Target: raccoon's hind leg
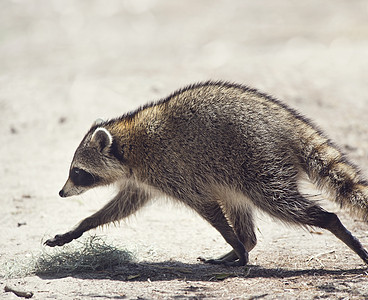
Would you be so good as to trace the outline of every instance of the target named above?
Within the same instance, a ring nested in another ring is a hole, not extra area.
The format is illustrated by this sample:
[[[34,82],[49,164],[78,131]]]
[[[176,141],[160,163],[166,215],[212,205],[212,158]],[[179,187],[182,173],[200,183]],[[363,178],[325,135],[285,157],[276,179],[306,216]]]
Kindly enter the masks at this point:
[[[237,206],[239,205],[232,206],[227,204],[231,201],[223,203],[223,209],[227,218],[229,222],[232,226],[237,236],[245,248],[248,253],[256,246],[257,240],[254,229],[253,213],[252,209],[249,205]],[[234,250],[232,250],[229,252],[215,260],[217,261],[230,262],[235,261],[239,259]]]
[[[328,212],[303,196],[296,190],[289,189],[287,192],[276,192],[272,193],[272,197],[266,201],[258,203],[259,207],[266,211],[275,217],[287,222],[301,225],[314,226],[329,230],[333,234],[359,255],[364,262],[368,264],[368,252],[363,247],[357,238],[354,237],[345,227],[338,218],[336,214]]]
[[[219,204],[215,201],[209,201],[204,205],[199,208],[195,208],[196,211],[213,226],[219,231],[226,241],[228,243],[233,247],[233,251],[229,252],[229,256],[223,257],[223,259],[206,259],[199,257],[202,262],[214,264],[222,264],[230,266],[242,266],[247,264],[248,260],[248,252],[246,251],[244,246],[235,233],[233,229],[229,224]]]
[[[321,209],[319,210],[314,208],[310,208],[310,214],[316,214],[315,223],[309,225],[317,226],[328,230],[334,234],[338,238],[342,241],[356,253],[357,253],[362,260],[368,265],[368,252],[364,248],[358,239],[352,235],[350,231],[348,231],[338,218],[336,214],[325,211]]]
[[[133,184],[126,184],[118,193],[114,198],[101,209],[92,215],[82,221],[72,230],[66,233],[57,235],[53,238],[47,240],[44,244],[51,247],[57,246],[61,246],[72,241],[73,240],[78,238],[85,232],[89,230],[108,223],[118,221],[134,213],[146,203],[150,199],[150,195],[145,191],[140,189]]]

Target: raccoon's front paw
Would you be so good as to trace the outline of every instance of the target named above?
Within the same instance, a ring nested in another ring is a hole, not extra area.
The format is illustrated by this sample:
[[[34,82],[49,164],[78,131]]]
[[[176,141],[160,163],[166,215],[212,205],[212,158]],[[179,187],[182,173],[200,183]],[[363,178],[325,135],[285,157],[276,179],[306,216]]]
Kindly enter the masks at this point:
[[[56,235],[55,237],[44,242],[44,244],[50,247],[61,246],[72,241],[74,238],[70,232],[66,232],[68,233]]]

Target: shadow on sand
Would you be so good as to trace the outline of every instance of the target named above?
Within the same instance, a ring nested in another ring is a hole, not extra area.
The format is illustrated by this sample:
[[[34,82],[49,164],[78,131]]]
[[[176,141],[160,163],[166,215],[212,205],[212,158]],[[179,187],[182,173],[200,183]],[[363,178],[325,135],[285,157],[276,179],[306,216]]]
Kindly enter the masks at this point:
[[[147,281],[145,280],[158,281],[174,280],[176,279],[190,281],[214,281],[221,280],[232,277],[249,278],[287,278],[305,276],[321,277],[326,276],[332,276],[338,278],[342,276],[357,275],[366,274],[368,268],[346,269],[337,269],[333,270],[323,269],[297,269],[297,270],[278,268],[265,268],[261,266],[253,265],[249,265],[245,267],[228,267],[211,265],[198,263],[199,264],[189,264],[176,261],[154,262],[142,262],[138,263],[128,262],[117,267],[97,271],[65,273],[53,274],[51,271],[46,274],[35,274],[43,279],[55,279],[70,276],[82,279],[105,279],[125,281]]]

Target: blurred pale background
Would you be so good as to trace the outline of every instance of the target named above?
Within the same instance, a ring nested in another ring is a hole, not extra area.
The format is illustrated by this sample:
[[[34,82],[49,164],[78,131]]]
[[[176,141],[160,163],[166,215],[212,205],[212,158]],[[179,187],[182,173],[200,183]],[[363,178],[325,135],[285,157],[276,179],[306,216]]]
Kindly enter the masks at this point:
[[[224,79],[249,84],[283,97],[303,97],[298,89],[314,90],[303,94],[320,101],[323,96],[335,95],[337,101],[352,101],[356,96],[363,97],[357,89],[367,81],[368,61],[367,57],[368,41],[368,2],[363,0],[289,1],[284,0],[270,1],[186,1],[128,0],[28,1],[14,0],[0,2],[0,80],[2,96],[1,105],[10,100],[34,100],[38,93],[47,93],[47,101],[78,101],[82,98],[88,98],[91,105],[99,106],[109,99],[136,101],[154,98],[155,94],[146,91],[152,89],[160,96],[184,84],[207,79]],[[137,98],[125,99],[126,91]],[[15,89],[22,95],[13,99]],[[25,93],[27,89],[32,89],[32,96]],[[337,96],[332,92],[338,88]]]

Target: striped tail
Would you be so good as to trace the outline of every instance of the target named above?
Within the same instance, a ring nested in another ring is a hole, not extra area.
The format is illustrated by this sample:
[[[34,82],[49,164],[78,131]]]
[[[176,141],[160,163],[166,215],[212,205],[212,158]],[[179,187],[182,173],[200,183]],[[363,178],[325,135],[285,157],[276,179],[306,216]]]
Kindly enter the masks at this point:
[[[310,125],[303,133],[301,137],[302,161],[303,168],[313,182],[320,188],[330,194],[341,207],[349,209],[351,212],[368,222],[368,181],[363,178],[360,171],[355,165],[348,161],[342,152],[326,137],[319,131],[314,128]]]

